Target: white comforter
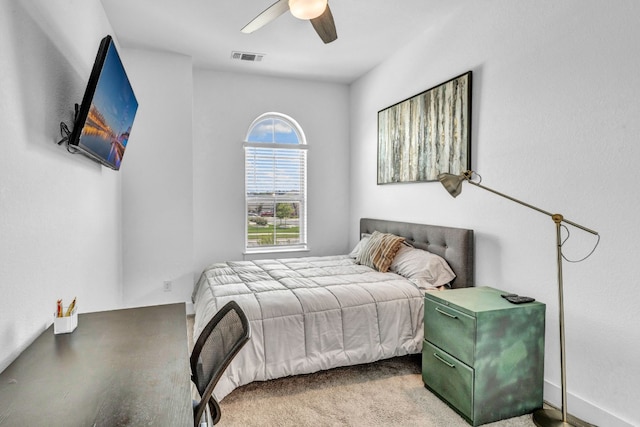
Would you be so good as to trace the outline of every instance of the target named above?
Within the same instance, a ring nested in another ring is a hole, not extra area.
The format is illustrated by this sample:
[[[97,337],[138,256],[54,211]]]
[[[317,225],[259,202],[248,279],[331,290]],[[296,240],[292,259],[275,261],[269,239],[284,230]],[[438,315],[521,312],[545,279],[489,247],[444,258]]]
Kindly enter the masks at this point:
[[[250,321],[252,336],[230,365],[216,387],[214,394],[220,400],[237,387],[255,381],[313,372],[336,367],[370,362],[391,357],[420,352],[423,338],[423,292],[407,280],[393,273],[380,273],[368,267],[355,264],[354,260],[346,256],[335,256],[214,263],[203,272],[194,290],[195,315],[194,338],[198,335],[209,319],[229,300],[234,300],[242,307]]]

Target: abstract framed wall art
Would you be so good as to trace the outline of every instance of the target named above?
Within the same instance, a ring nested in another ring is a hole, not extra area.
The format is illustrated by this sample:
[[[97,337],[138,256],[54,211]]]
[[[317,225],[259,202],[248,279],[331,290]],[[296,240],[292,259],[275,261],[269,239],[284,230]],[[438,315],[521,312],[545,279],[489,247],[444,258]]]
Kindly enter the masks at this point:
[[[463,74],[414,96],[384,109],[378,112],[378,151],[377,184],[435,181],[440,173],[459,174],[471,168],[471,113],[472,71]]]

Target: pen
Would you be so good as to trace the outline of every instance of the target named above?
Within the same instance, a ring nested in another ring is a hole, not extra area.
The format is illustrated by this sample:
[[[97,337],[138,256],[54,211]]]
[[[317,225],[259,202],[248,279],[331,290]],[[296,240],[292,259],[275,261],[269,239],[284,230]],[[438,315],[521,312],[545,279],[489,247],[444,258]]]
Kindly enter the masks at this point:
[[[76,298],[75,296],[71,303],[67,309],[66,314],[65,312],[65,317],[67,317],[71,315],[75,306],[76,302]]]
[[[57,311],[56,316],[58,317],[62,317],[62,300],[60,299],[58,300],[57,301]]]

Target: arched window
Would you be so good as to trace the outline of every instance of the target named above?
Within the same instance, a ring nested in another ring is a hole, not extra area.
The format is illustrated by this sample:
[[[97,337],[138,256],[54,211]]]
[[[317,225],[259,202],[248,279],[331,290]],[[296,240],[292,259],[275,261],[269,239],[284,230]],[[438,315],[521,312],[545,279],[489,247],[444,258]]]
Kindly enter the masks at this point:
[[[306,230],[306,181],[307,145],[303,131],[295,120],[283,114],[270,112],[262,115],[255,119],[249,128],[244,145],[245,153],[245,181],[246,219],[245,247],[247,252],[257,252],[307,249]]]

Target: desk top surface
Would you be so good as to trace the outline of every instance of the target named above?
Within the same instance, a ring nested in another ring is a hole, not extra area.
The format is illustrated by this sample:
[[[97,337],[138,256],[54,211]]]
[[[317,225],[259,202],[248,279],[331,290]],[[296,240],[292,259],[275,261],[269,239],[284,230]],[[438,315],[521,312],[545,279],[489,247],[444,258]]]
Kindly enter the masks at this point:
[[[185,305],[181,303],[83,314],[78,315],[78,326],[73,333],[54,335],[52,325],[45,331],[0,375],[0,425],[131,426],[151,425],[158,426],[186,426],[193,425],[186,316]]]

